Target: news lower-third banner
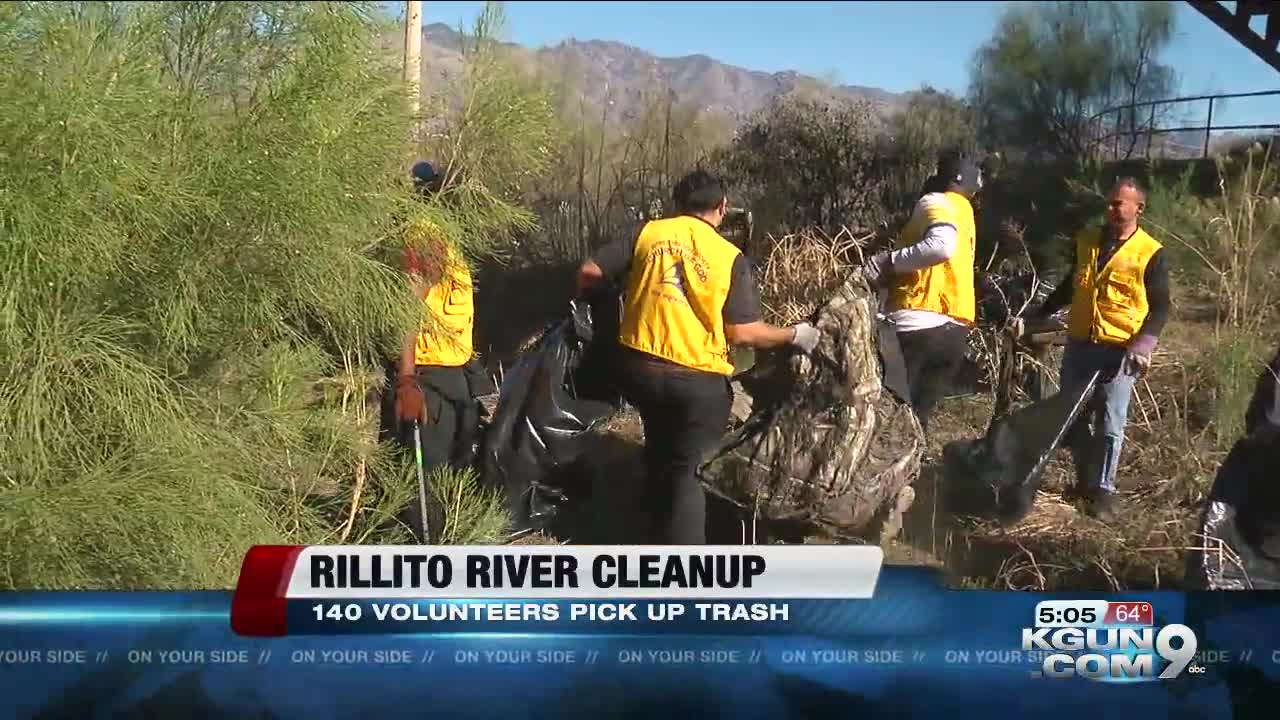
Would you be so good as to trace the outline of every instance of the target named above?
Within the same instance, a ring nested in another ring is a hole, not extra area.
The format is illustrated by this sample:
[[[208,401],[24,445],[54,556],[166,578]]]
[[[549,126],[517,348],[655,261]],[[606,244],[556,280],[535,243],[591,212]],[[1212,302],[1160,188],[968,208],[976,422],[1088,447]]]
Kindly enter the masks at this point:
[[[806,632],[832,620],[815,599],[871,599],[884,557],[879,547],[778,545],[743,551],[742,546],[600,548],[557,546],[339,547],[270,546],[253,548],[244,562],[232,609],[233,629],[250,635],[453,632],[494,633],[587,633]]]
[[[0,692],[9,718],[120,717],[390,718],[431,716],[452,718],[653,717],[811,718],[816,717],[957,717],[959,713],[1025,718],[1133,717],[1202,718],[1272,717],[1280,699],[1280,594],[1147,592],[1048,594],[949,590],[932,570],[886,565],[878,548],[851,546],[611,547],[607,546],[387,547],[268,547],[251,549],[234,592],[0,593]]]

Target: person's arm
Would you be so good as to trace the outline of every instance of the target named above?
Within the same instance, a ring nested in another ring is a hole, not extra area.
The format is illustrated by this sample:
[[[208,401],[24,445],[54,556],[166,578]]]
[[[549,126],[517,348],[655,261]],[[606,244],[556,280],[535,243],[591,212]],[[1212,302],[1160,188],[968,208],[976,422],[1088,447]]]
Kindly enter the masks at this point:
[[[1158,337],[1168,319],[1170,308],[1168,270],[1162,251],[1158,251],[1149,261],[1145,270],[1143,281],[1148,301],[1148,314],[1143,324],[1127,344],[1128,353],[1134,360],[1139,371],[1144,371],[1148,367],[1153,353],[1158,343]]]
[[[398,365],[398,377],[410,377],[415,374],[416,366],[416,348],[419,331],[409,331],[403,340]],[[426,297],[426,285],[415,282],[415,292],[420,300]]]
[[[759,295],[749,261],[744,255],[739,254],[734,262],[729,292],[722,313],[725,324],[726,338],[731,345],[751,347],[757,349],[770,349],[796,343],[798,328],[794,327],[780,328],[763,321]]]
[[[949,203],[938,194],[925,194],[915,205],[910,222],[923,222],[926,227],[919,241],[902,249],[881,251],[868,259],[863,268],[864,275],[872,285],[891,284],[890,276],[898,274],[917,271],[946,261],[954,255],[958,241],[958,233]]]
[[[958,242],[958,233],[956,227],[949,223],[937,223],[928,227],[921,240],[915,244],[890,253],[890,265],[895,273],[913,272],[948,261],[955,254]]]
[[[421,330],[416,326],[407,332],[402,341],[397,366],[397,377],[394,394],[395,414],[397,420],[403,423],[414,421],[421,423],[427,420],[425,400],[416,378],[416,346]],[[443,281],[446,253],[445,247],[439,238],[427,237],[416,249],[412,243],[406,248],[403,256],[405,267],[421,310],[423,301],[432,285]]]
[[[1137,334],[1158,338],[1166,325],[1170,316],[1172,307],[1170,292],[1170,275],[1165,251],[1159,249],[1149,261],[1144,273],[1144,285],[1149,309],[1148,314]]]
[[[1270,364],[1264,369],[1258,381],[1245,416],[1245,427],[1246,435],[1260,438],[1268,438],[1280,436],[1280,348]]]
[[[579,267],[576,280],[576,296],[581,297],[587,292],[606,282],[617,282],[629,270],[635,250],[636,237],[624,236],[605,245]]]
[[[425,252],[421,253],[411,247],[406,249],[404,255],[405,267],[418,300],[423,302],[430,287],[443,279],[443,250],[434,242],[428,242]],[[402,342],[398,365],[398,374],[401,378],[415,375],[416,364],[415,360],[417,340],[420,333],[419,329],[415,328],[407,333]]]
[[[733,345],[750,347],[756,349],[771,349],[796,343],[798,329],[794,326],[785,328],[776,327],[762,320],[743,324],[726,325],[727,340]]]

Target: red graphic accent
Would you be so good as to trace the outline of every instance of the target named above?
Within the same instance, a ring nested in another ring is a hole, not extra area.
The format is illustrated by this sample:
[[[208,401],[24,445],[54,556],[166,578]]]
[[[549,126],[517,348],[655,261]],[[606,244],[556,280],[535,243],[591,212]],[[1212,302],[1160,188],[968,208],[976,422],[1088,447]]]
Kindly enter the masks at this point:
[[[1105,624],[1120,624],[1153,626],[1153,606],[1148,602],[1138,602],[1109,602],[1104,620]]]
[[[244,560],[232,602],[231,613],[231,630],[240,635],[259,637],[279,637],[287,634],[287,588],[296,562],[304,546],[255,546],[250,548]]]

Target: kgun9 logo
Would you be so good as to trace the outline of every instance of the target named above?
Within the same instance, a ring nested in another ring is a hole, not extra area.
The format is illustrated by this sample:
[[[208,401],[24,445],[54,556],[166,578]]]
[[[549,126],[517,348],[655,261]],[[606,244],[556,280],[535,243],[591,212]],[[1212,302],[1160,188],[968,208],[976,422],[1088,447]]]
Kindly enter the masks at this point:
[[[1151,681],[1176,678],[1191,665],[1198,649],[1198,638],[1190,628],[1181,624],[1168,624],[1156,630],[1152,625],[1152,609],[1149,603],[1122,603],[1099,601],[1046,601],[1037,606],[1037,627],[1022,629],[1022,648],[1024,652],[1039,652],[1031,657],[1042,660],[1041,671],[1033,675],[1050,678],[1067,678],[1078,675],[1094,681],[1123,683]]]

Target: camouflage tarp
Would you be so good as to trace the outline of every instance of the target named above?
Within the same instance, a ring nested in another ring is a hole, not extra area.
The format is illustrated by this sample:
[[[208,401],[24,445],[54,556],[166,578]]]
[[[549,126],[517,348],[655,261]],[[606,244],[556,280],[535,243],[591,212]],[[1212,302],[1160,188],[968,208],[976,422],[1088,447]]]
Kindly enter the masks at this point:
[[[893,333],[880,333],[876,301],[859,274],[844,284],[817,314],[815,323],[824,335],[812,357],[793,352],[774,367],[757,367],[743,385],[755,389],[750,416],[700,471],[705,488],[743,508],[774,520],[799,519],[836,527],[843,531],[860,532],[895,503],[918,474],[924,436],[910,407],[883,388],[880,354],[898,349],[880,347],[883,341],[894,342]]]

